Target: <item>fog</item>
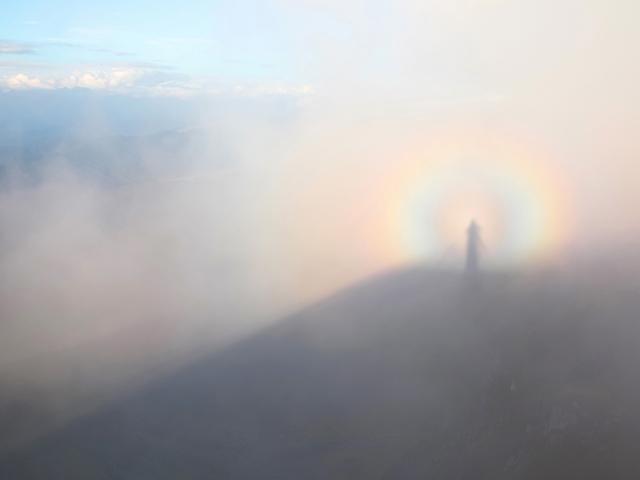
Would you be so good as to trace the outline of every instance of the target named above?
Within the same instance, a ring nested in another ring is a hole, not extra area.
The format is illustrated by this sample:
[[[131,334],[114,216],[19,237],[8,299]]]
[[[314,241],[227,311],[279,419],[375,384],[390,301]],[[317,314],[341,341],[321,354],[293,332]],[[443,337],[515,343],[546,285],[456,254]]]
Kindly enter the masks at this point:
[[[96,118],[84,117],[82,129],[71,129],[38,147],[39,136],[32,134],[33,150],[11,145],[5,149],[0,207],[2,273],[0,277],[3,316],[1,354],[4,406],[34,401],[46,420],[35,420],[38,430],[100,404],[133,384],[170,370],[209,349],[219,348],[267,324],[300,303],[300,297],[283,294],[281,283],[289,270],[277,268],[284,254],[275,248],[278,238],[275,231],[265,227],[262,181],[264,166],[247,160],[259,157],[265,164],[285,150],[277,145],[288,131],[286,124],[277,129],[254,116],[246,120],[242,133],[230,113],[222,126],[214,120],[197,128],[133,137],[117,135]],[[235,138],[253,131],[251,142],[243,144]]]
[[[205,358],[213,369],[219,352],[233,352],[282,324],[293,325],[300,311],[314,319],[311,345],[328,345],[324,360],[335,350],[385,345],[388,321],[412,326],[431,311],[444,347],[454,345],[466,369],[474,358],[488,371],[494,368],[484,342],[502,342],[502,327],[518,339],[532,328],[542,336],[558,334],[549,317],[585,336],[579,354],[598,356],[611,321],[609,346],[622,344],[620,358],[603,360],[616,383],[632,377],[625,363],[634,360],[640,217],[631,207],[638,202],[638,122],[640,69],[632,61],[639,34],[632,21],[639,12],[635,2],[482,0],[378,3],[280,0],[273,5],[295,82],[303,87],[238,88],[177,99],[127,98],[127,94],[86,91],[2,92],[4,102],[0,192],[0,367],[3,416],[21,418],[2,439],[2,447],[18,448]],[[463,275],[465,230],[472,218],[482,227],[481,275],[490,286],[467,291]],[[337,312],[322,306],[382,278],[382,293],[397,310],[371,314],[366,305],[379,304],[376,296],[348,300]],[[389,272],[414,272],[422,272],[405,291]],[[545,363],[535,374],[561,384],[565,379]],[[467,322],[494,322],[489,335]],[[248,14],[243,6],[230,7],[230,19]],[[438,297],[439,279],[454,286]],[[362,321],[372,315],[372,337]],[[632,402],[634,391],[620,401]]]

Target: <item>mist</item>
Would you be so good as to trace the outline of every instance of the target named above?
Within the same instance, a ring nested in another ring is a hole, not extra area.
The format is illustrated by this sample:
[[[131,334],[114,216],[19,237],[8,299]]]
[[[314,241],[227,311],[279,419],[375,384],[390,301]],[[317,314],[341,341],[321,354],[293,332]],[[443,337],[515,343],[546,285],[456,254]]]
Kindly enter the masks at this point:
[[[528,451],[552,438],[571,448],[574,437],[621,438],[620,451],[629,472],[628,439],[637,433],[633,364],[637,361],[640,218],[631,207],[638,202],[638,68],[632,60],[639,35],[633,21],[640,9],[634,2],[466,0],[452,1],[351,2],[278,0],[261,6],[241,2],[212,13],[206,40],[177,35],[145,61],[100,64],[93,44],[71,65],[57,57],[47,68],[16,59],[0,64],[0,306],[0,420],[8,426],[0,439],[0,468],[24,478],[46,478],[52,466],[32,467],[56,451],[56,438],[88,458],[87,476],[125,457],[116,450],[82,451],[82,439],[116,445],[130,432],[171,429],[172,418],[185,443],[197,450],[204,439],[222,446],[220,478],[253,478],[260,469],[289,479],[311,468],[319,478],[370,478],[383,470],[390,477],[468,478],[447,452],[425,467],[413,453],[426,444],[435,453],[442,446],[410,425],[430,426],[474,465],[474,443],[485,445],[487,479],[498,470],[522,478],[544,471],[548,457]],[[466,230],[472,220],[479,224],[482,239],[477,280],[465,275]],[[194,410],[229,434],[198,433],[172,390],[201,406]],[[4,42],[6,52],[72,48],[61,44]],[[144,443],[157,466],[164,456],[183,460],[182,450]],[[109,414],[135,417],[146,426],[107,428]],[[213,58],[180,63],[180,44]],[[243,418],[247,411],[260,412],[265,398],[265,431]],[[134,478],[138,468],[139,464],[120,466],[113,478]],[[234,441],[251,456],[244,467],[233,460]],[[99,29],[80,33],[84,41],[108,41]],[[159,38],[134,39],[142,56]],[[386,430],[401,440],[384,457]],[[83,429],[83,419],[106,436],[97,441]],[[194,460],[190,478],[204,478],[207,469]],[[336,452],[342,448],[354,459],[352,472]],[[318,455],[316,438],[328,438],[331,445]],[[398,467],[405,452],[414,470]],[[217,395],[212,411],[203,399]],[[585,450],[599,452],[599,439]]]
[[[3,316],[1,356],[4,406],[11,415],[11,405],[27,402],[43,418],[6,436],[10,445],[97,406],[135,384],[176,368],[204,352],[226,345],[268,324],[300,303],[300,297],[283,293],[282,283],[288,272],[282,255],[274,229],[267,229],[263,218],[265,191],[261,184],[264,166],[284,150],[279,144],[290,128],[284,120],[281,125],[265,125],[265,119],[274,120],[269,105],[253,107],[254,115],[247,114],[239,101],[234,111],[222,114],[224,125],[213,115],[204,123],[191,115],[196,127],[128,137],[112,131],[103,114],[82,116],[81,125],[38,144],[39,136],[31,134],[32,144],[29,148],[9,143],[5,149],[0,206],[2,274],[0,278]],[[243,143],[236,139],[252,132],[251,142]]]

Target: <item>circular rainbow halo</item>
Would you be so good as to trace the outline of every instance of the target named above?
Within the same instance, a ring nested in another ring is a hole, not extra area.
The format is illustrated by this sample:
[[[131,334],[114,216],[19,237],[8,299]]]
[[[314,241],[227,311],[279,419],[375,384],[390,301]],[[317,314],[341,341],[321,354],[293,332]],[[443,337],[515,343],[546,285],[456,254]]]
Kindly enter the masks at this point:
[[[442,262],[459,261],[464,248],[466,226],[474,219],[480,224],[483,241],[485,262],[494,266],[512,266],[544,261],[557,254],[566,243],[570,228],[568,210],[569,196],[560,171],[551,168],[552,162],[517,143],[485,138],[466,138],[436,142],[411,158],[396,185],[394,207],[391,212],[396,249],[405,260],[423,259]]]

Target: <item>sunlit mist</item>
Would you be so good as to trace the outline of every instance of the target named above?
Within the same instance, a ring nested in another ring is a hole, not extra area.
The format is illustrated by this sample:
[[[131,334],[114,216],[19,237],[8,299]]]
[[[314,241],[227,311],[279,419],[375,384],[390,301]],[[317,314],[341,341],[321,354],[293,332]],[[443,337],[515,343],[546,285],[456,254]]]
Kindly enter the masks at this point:
[[[91,2],[25,0],[4,5],[0,29],[0,432],[0,479],[82,479],[321,478],[586,478],[583,472],[600,472],[600,478],[632,478],[639,393],[630,387],[637,362],[640,217],[639,67],[635,59],[640,39],[638,2],[593,0],[286,0]],[[598,459],[603,461],[574,471],[553,454]],[[619,476],[593,466],[609,460],[626,473]]]

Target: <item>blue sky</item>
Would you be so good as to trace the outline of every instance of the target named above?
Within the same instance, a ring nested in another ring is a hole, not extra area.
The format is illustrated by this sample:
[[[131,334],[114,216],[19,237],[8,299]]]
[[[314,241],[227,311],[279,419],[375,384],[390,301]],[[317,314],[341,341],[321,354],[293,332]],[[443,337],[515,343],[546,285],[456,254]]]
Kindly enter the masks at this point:
[[[352,80],[347,89],[361,88],[363,79],[368,86],[391,84],[393,79],[413,79],[405,75],[417,69],[404,43],[412,40],[403,31],[414,16],[413,0],[406,6],[383,0],[342,2],[335,0],[157,0],[93,2],[75,0],[21,0],[5,5],[0,20],[0,90],[72,88],[78,87],[140,94],[177,95],[239,88],[242,92],[307,94],[324,81],[345,85]],[[428,25],[441,23],[439,7],[425,16]],[[420,25],[420,36],[427,39],[426,45],[435,45],[429,38],[431,30]]]
[[[299,55],[296,26],[290,15],[289,9],[276,2],[253,0],[239,2],[226,0],[214,1],[143,0],[135,2],[116,0],[108,2],[26,0],[4,4],[0,24],[0,73],[25,75],[29,77],[62,78],[74,72],[101,72],[106,69],[131,67],[145,70],[145,75],[155,73],[152,82],[171,81],[183,84],[195,82],[200,86],[206,82],[302,84],[306,81],[297,62]]]

